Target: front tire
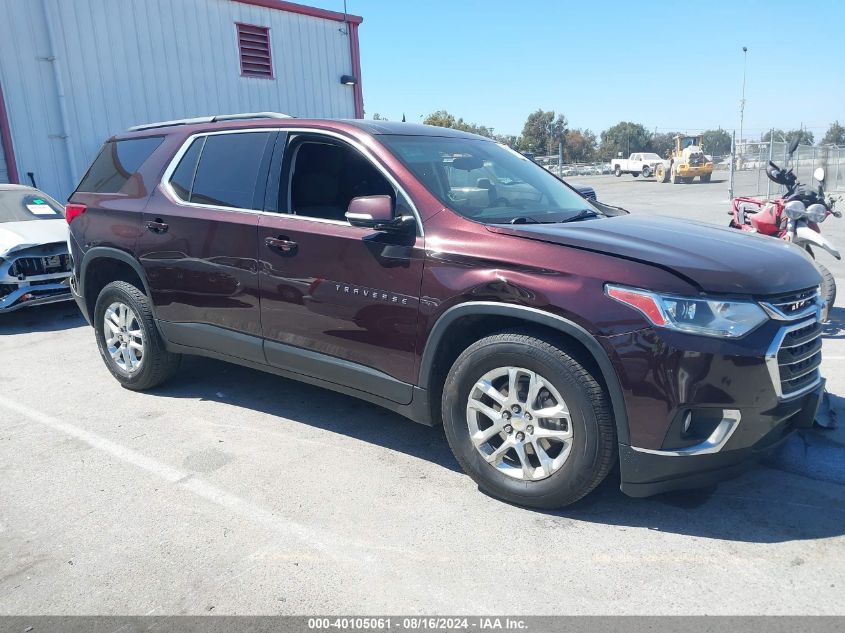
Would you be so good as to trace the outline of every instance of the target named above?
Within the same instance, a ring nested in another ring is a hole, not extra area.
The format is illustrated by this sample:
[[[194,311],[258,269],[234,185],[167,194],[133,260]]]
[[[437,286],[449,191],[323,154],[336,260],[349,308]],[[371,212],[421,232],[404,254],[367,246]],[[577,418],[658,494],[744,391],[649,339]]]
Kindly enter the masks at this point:
[[[614,174],[617,178],[620,177],[621,177],[622,173],[621,167],[617,165],[614,170]]]
[[[649,178],[651,175],[651,169],[648,165],[644,165],[642,169],[642,174],[643,178]]]
[[[459,356],[450,370],[443,389],[442,414],[447,441],[460,465],[486,493],[510,502],[536,508],[560,508],[574,503],[592,491],[606,476],[613,466],[616,449],[616,434],[608,398],[594,376],[570,353],[542,338],[520,329],[489,336],[474,343]]]
[[[149,300],[143,292],[127,282],[115,281],[106,285],[100,293],[95,306],[93,322],[100,354],[108,369],[123,387],[139,391],[149,389],[161,384],[173,375],[178,368],[181,356],[167,351],[164,342],[155,325]]]
[[[836,298],[837,290],[835,278],[828,268],[822,264],[814,260],[814,263],[822,278],[821,288],[820,290],[822,298],[827,303],[823,315],[823,321],[828,321],[829,311],[833,308]]]

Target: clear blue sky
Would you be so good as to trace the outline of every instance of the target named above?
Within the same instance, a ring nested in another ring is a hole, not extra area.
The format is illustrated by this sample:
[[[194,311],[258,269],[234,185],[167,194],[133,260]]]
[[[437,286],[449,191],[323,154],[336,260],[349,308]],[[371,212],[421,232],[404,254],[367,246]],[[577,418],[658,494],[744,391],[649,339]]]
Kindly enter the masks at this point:
[[[526,115],[539,107],[565,113],[572,127],[587,127],[597,133],[620,120],[629,120],[665,131],[691,131],[713,127],[738,128],[742,75],[742,46],[748,46],[745,123],[746,137],[757,137],[768,127],[791,129],[803,124],[819,139],[833,119],[845,123],[845,0],[788,1],[710,0],[695,2],[584,0],[347,0],[348,11],[365,17],[360,29],[364,99],[367,119],[377,112],[393,120],[418,121],[420,116],[442,108],[473,122],[494,127],[497,133],[520,133]],[[307,4],[343,11],[343,0],[299,0]]]

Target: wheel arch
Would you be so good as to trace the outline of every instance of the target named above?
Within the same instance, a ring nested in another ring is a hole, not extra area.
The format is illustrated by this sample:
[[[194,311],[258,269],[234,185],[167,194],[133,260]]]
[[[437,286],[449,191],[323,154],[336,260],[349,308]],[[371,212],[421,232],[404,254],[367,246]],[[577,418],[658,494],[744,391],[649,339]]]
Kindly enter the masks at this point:
[[[471,343],[495,332],[514,327],[529,327],[554,334],[556,340],[575,343],[581,352],[579,360],[585,360],[590,369],[596,370],[610,398],[619,442],[629,444],[629,432],[627,412],[620,382],[609,357],[596,338],[585,329],[571,320],[531,307],[493,302],[469,302],[452,307],[439,317],[432,328],[421,357],[418,385],[429,392],[433,419],[439,420],[439,395],[445,375],[455,358]]]
[[[90,321],[93,316],[94,307],[98,296],[103,287],[112,281],[125,281],[135,286],[149,298],[151,297],[149,285],[142,266],[131,254],[116,248],[108,247],[93,247],[86,252],[80,265],[79,284],[79,295],[83,297]]]

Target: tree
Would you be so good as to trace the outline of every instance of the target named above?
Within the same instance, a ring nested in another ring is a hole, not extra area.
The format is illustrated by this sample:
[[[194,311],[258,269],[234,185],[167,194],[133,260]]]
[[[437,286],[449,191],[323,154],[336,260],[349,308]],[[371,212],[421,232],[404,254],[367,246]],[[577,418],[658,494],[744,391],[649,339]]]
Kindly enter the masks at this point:
[[[488,137],[492,137],[491,129],[485,126],[467,122],[462,118],[457,118],[446,110],[439,110],[424,117],[423,124],[456,129]]]
[[[650,151],[651,135],[643,125],[624,121],[609,128],[601,133],[601,142],[600,153],[603,158],[616,158],[620,151],[626,158],[631,152]]]
[[[555,116],[555,112],[539,109],[528,115],[522,131],[522,149],[530,150],[539,155],[557,153],[561,139],[565,137],[568,123],[566,118],[562,113]]]
[[[565,136],[564,149],[564,155],[567,162],[588,162],[594,159],[596,147],[596,135],[589,130],[574,129],[567,131]]]
[[[821,142],[822,145],[831,144],[841,146],[845,145],[845,126],[840,125],[838,120],[830,125]]]
[[[773,140],[777,142],[783,141],[785,137],[784,131],[780,129],[775,129],[768,131],[761,135],[761,142],[769,142]]]
[[[814,141],[814,136],[812,132],[802,129],[797,129],[786,132],[779,129],[775,129],[767,132],[760,137],[763,142],[775,141],[773,142],[785,142],[790,143],[796,136],[801,144],[809,145],[813,145]]]
[[[666,133],[654,133],[651,137],[649,145],[651,151],[658,154],[659,156],[664,157],[674,148],[675,143],[674,138],[679,132],[668,132]]]
[[[792,142],[794,138],[798,138],[800,144],[807,145],[814,145],[814,137],[813,133],[805,129],[795,129],[797,130],[792,130],[786,133],[787,142]]]
[[[730,154],[732,143],[731,135],[725,130],[719,128],[715,130],[708,130],[703,133],[703,146],[706,153],[713,156],[721,156]]]
[[[517,150],[521,148],[521,138],[515,135],[501,134],[494,134],[493,139],[497,142],[506,145],[511,148]]]

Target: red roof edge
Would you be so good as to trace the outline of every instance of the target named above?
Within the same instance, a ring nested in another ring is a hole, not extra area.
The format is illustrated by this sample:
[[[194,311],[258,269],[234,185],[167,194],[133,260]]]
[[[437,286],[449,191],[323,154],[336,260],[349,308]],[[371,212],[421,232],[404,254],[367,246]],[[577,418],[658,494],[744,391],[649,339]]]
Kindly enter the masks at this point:
[[[283,11],[341,22],[348,22],[354,24],[360,24],[364,19],[360,16],[349,14],[344,14],[339,12],[327,10],[282,0],[234,0],[234,1],[256,6]]]
[[[7,170],[10,182],[14,184],[20,184],[19,176],[14,152],[10,125],[2,88],[2,83],[0,83],[0,146],[4,153]]]

